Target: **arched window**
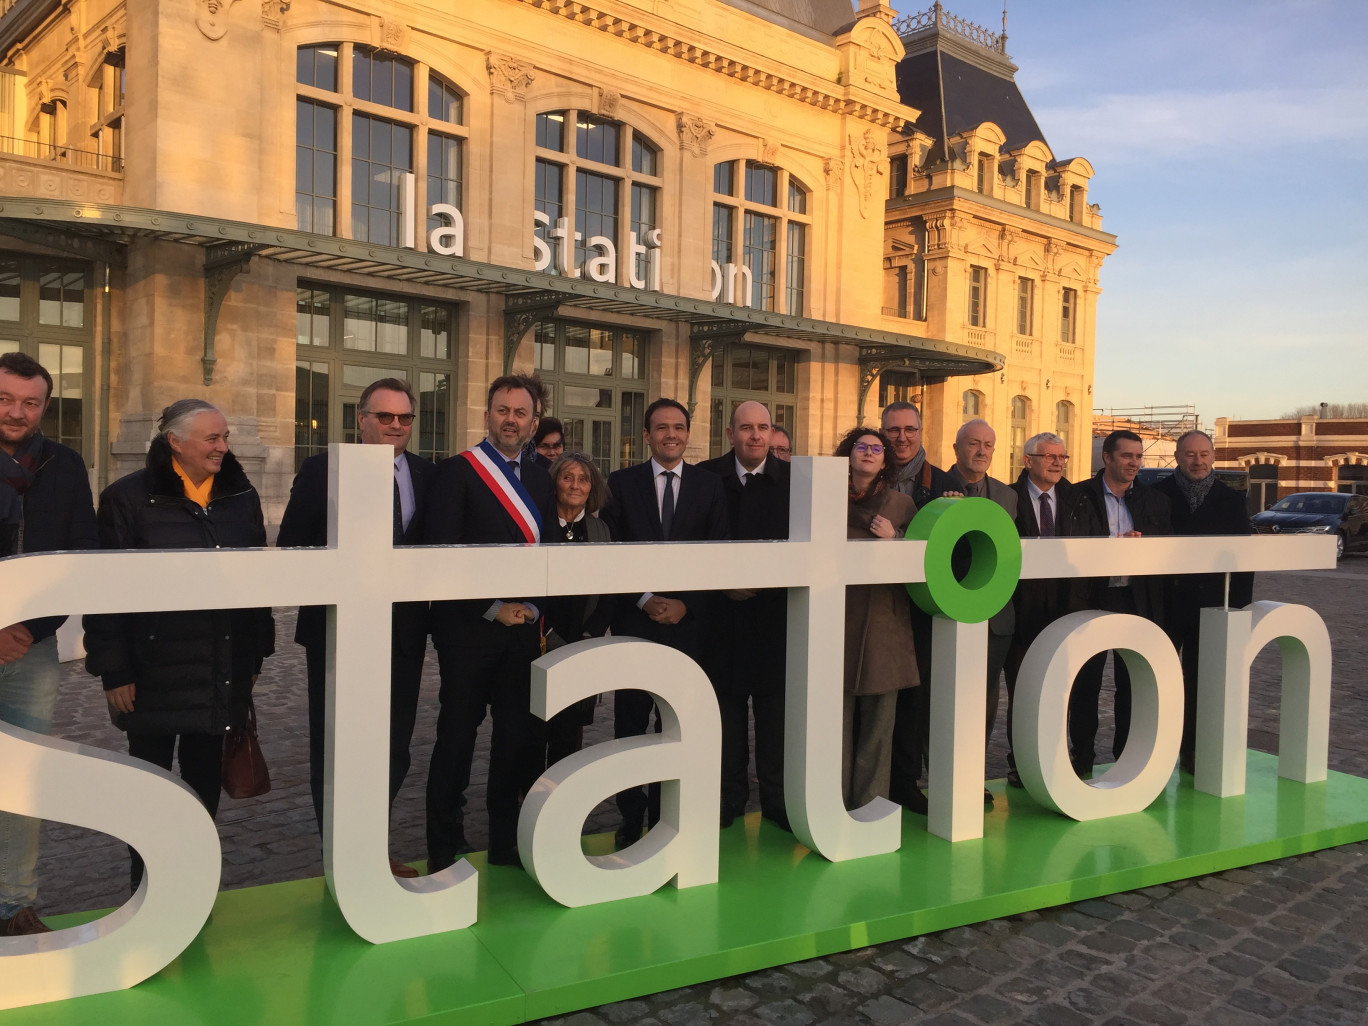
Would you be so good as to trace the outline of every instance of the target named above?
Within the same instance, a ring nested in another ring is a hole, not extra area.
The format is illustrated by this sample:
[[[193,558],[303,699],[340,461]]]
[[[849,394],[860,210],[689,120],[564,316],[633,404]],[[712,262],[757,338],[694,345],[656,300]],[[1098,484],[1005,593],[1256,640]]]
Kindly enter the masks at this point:
[[[658,211],[661,182],[661,150],[648,137],[624,124],[583,111],[565,110],[537,114],[534,201],[537,247],[537,269],[641,288],[659,289]]]
[[[1010,441],[1010,480],[1014,482],[1024,468],[1024,446],[1028,433],[1028,424],[1030,412],[1030,398],[1018,394],[1011,401]]]
[[[984,394],[979,391],[971,389],[963,392],[962,397],[962,422],[966,423],[971,420],[982,417]]]
[[[713,194],[713,240],[712,251],[714,298],[763,310],[776,310],[796,315],[805,313],[806,247],[809,218],[808,187],[784,169],[754,161],[727,161],[714,165]]]
[[[465,138],[463,94],[420,62],[351,43],[322,43],[297,48],[296,222],[301,230],[340,235],[383,245],[401,245],[405,235],[399,219],[403,174],[415,175],[415,208],[425,210],[440,202],[461,209]],[[435,216],[427,221],[430,229],[447,223]]]
[[[1073,403],[1066,401],[1056,402],[1055,431],[1063,440],[1068,454],[1073,454],[1073,432],[1074,414]]]

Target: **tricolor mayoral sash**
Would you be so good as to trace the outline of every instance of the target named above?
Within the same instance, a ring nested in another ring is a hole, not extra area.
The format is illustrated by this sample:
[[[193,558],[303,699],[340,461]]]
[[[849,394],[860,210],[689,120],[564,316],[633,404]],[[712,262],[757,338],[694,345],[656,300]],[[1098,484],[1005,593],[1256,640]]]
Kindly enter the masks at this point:
[[[487,439],[462,454],[518,527],[529,544],[540,542],[542,519],[534,501],[520,480],[507,465],[507,459]]]

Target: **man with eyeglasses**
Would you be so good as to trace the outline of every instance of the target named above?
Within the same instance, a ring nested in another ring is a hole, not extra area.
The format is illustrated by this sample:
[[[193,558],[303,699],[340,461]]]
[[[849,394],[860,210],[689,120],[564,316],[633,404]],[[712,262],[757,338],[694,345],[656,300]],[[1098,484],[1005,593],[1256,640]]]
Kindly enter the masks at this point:
[[[1028,438],[1024,445],[1025,467],[1013,486],[1018,496],[1016,523],[1021,538],[1055,537],[1060,534],[1061,508],[1072,486],[1065,476],[1069,459],[1065,442],[1058,434],[1043,432]],[[1029,647],[1044,628],[1066,612],[1065,580],[1057,579],[1024,579],[1019,582],[1013,598],[1016,624],[1004,669],[1008,700],[1007,719],[1008,741],[1008,786],[1022,787],[1016,767],[1012,742],[1014,691],[1021,664]]]
[[[410,384],[398,378],[382,378],[368,385],[357,402],[357,428],[361,444],[389,445],[394,452],[393,544],[410,545],[421,543],[424,501],[437,469],[431,461],[406,451],[412,435],[416,406]],[[405,602],[392,606],[390,742],[390,801],[392,805],[411,765],[409,747],[414,727],[429,626],[429,607],[427,602]],[[295,641],[305,648],[310,754],[310,786],[317,823],[322,828],[326,649],[326,607],[316,606],[299,609]],[[276,543],[281,547],[327,546],[327,505],[328,455],[323,453],[306,458],[295,479]],[[418,876],[412,868],[391,858],[394,875],[409,878]]]
[[[39,427],[52,399],[53,380],[47,370],[29,355],[16,352],[0,355],[0,558],[23,553],[99,548],[98,533],[86,466],[80,454],[45,437]],[[42,734],[49,734],[61,676],[55,633],[66,618],[58,615],[15,623],[0,629],[0,721]],[[51,932],[35,913],[40,820],[0,812],[0,937]]]
[[[928,800],[917,785],[925,767],[929,740],[929,687],[904,687],[898,691],[893,739],[889,798],[913,812],[926,815]],[[889,486],[913,499],[919,509],[952,488],[945,472],[929,463],[922,441],[922,421],[918,409],[910,402],[896,401],[884,407],[881,418],[882,431],[891,443],[891,462],[894,472]],[[929,682],[931,675],[932,620],[913,602],[911,612],[915,652],[920,681]]]
[[[793,454],[792,439],[788,430],[782,426],[775,424],[772,428],[771,440],[769,448],[769,455],[784,462],[790,462]]]
[[[1137,433],[1119,429],[1106,436],[1103,443],[1103,468],[1091,479],[1073,486],[1064,508],[1061,533],[1067,536],[1127,538],[1171,534],[1170,501],[1163,494],[1134,480],[1143,462],[1144,443]],[[1131,577],[1075,578],[1069,582],[1068,611],[1095,610],[1136,614],[1163,626],[1165,578],[1154,574]],[[1068,724],[1072,766],[1081,778],[1090,777],[1095,757],[1095,739],[1098,727],[1098,705],[1107,655],[1105,651],[1088,660],[1079,673],[1069,699]],[[1130,678],[1122,657],[1114,657],[1115,705],[1115,729],[1112,754],[1119,757],[1128,736],[1131,713]]]

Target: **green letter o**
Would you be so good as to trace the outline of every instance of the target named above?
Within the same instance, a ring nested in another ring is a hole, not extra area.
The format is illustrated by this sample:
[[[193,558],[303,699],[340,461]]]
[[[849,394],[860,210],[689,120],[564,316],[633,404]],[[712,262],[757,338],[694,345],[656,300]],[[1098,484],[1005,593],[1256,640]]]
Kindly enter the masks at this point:
[[[984,622],[1001,610],[1011,598],[1020,577],[1022,561],[1021,541],[1014,523],[1003,508],[987,498],[937,498],[919,511],[907,529],[906,538],[926,541],[924,563],[926,582],[907,584],[908,592],[917,605],[929,614],[940,614],[964,623]],[[967,540],[971,553],[970,567],[962,580],[957,580],[952,565],[952,555],[961,538]]]

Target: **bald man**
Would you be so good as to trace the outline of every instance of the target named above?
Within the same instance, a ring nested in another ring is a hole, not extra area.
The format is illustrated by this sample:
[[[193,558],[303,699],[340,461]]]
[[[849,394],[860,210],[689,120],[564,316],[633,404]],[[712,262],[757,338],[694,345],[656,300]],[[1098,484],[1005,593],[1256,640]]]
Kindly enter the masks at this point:
[[[705,665],[716,691],[723,726],[721,825],[726,827],[744,812],[749,793],[748,703],[755,722],[755,758],[762,815],[788,830],[783,791],[783,750],[787,595],[784,588],[725,592],[715,604]],[[722,479],[731,538],[741,540],[780,540],[789,538],[790,464],[769,454],[774,430],[767,407],[752,400],[737,406],[725,431],[733,448],[725,455],[698,465]]]

